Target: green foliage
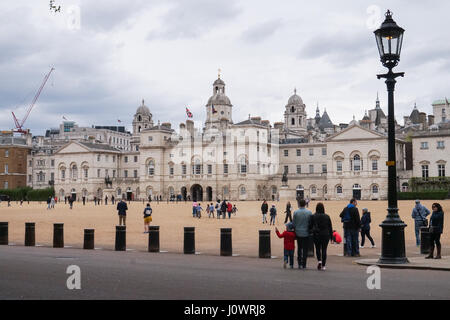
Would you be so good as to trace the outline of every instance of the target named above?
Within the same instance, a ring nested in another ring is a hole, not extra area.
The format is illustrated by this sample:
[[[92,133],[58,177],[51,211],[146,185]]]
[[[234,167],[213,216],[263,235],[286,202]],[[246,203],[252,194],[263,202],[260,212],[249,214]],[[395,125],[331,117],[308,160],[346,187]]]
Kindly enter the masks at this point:
[[[30,201],[46,201],[49,196],[54,196],[55,193],[53,188],[42,189],[38,189],[34,190],[30,187],[22,187],[24,188],[8,189],[0,190],[0,195],[6,195],[10,197],[11,201],[29,200]]]
[[[424,200],[445,200],[450,192],[447,190],[431,190],[433,191],[429,191],[407,192],[400,192],[396,195],[398,195],[398,200],[417,200],[415,199]]]
[[[450,178],[448,177],[431,177],[427,178],[411,178],[409,182],[409,187],[414,191],[434,191],[445,190],[450,191]]]

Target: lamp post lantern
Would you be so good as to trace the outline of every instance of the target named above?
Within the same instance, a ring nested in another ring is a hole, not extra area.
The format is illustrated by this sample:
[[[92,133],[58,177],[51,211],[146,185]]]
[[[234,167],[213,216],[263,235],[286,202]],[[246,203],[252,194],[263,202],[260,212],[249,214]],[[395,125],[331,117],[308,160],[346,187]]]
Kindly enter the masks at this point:
[[[404,29],[398,26],[392,18],[392,13],[388,10],[386,14],[386,18],[379,29],[374,31],[381,61],[384,67],[388,68],[388,73],[376,76],[380,79],[384,78],[387,86],[388,96],[388,159],[387,163],[388,169],[388,213],[386,219],[379,225],[382,229],[382,249],[381,256],[378,263],[383,264],[398,264],[409,263],[406,257],[404,229],[406,225],[401,219],[398,213],[397,196],[397,187],[395,134],[394,95],[395,86],[397,77],[403,77],[405,73],[395,73],[391,70],[399,63],[403,39]]]

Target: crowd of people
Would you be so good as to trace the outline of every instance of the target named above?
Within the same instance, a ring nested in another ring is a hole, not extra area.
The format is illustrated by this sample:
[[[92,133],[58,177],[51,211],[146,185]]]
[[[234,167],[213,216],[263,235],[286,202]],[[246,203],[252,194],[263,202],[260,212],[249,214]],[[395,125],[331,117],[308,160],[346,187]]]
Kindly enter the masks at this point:
[[[238,210],[237,207],[230,202],[226,200],[220,201],[218,199],[215,205],[211,202],[206,204],[205,209],[208,218],[215,218],[215,212],[217,219],[221,218],[226,219],[227,215],[229,220],[233,214],[235,216]],[[194,201],[192,209],[192,214],[194,218],[201,218],[201,214],[203,210],[201,203]]]

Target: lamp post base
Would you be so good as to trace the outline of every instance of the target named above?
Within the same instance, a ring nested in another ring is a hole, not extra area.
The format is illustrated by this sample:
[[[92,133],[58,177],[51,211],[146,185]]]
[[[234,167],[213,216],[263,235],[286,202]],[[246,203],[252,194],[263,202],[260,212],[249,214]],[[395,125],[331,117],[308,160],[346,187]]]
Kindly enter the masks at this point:
[[[387,218],[380,226],[382,229],[382,249],[381,256],[378,262],[380,264],[401,264],[410,263],[406,257],[404,229],[407,225],[397,216],[396,217],[388,216]],[[394,210],[393,211],[398,211],[398,209]],[[389,208],[388,211],[391,211]]]

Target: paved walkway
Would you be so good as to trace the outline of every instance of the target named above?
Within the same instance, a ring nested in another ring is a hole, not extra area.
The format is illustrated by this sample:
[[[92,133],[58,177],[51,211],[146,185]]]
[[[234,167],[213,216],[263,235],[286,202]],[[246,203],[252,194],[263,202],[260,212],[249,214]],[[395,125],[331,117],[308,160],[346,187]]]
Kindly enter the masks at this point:
[[[409,263],[407,264],[378,264],[378,259],[364,259],[356,260],[355,263],[362,265],[377,265],[383,268],[413,269],[436,270],[450,271],[450,256],[443,256],[442,259],[425,259],[425,255],[420,257],[408,257]]]

